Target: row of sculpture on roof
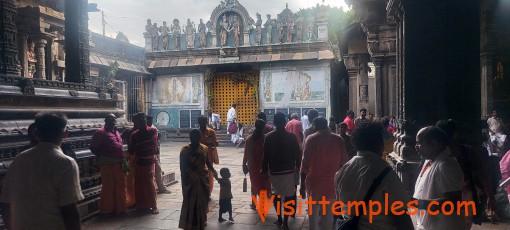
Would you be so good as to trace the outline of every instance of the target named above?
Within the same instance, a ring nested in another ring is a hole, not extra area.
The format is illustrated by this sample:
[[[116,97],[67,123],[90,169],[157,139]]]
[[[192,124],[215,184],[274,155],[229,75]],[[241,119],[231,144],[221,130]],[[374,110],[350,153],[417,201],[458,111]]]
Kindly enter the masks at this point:
[[[184,50],[217,47],[232,47],[289,43],[312,41],[317,39],[317,24],[328,20],[318,15],[314,15],[304,16],[295,14],[287,7],[278,15],[276,19],[271,18],[270,14],[266,14],[266,20],[264,23],[261,14],[256,14],[256,21],[250,18],[245,9],[239,4],[237,0],[233,0],[225,2],[222,1],[218,7],[216,7],[210,20],[205,23],[201,18],[198,26],[188,18],[186,24],[182,29],[178,19],[174,19],[170,26],[165,22],[160,26],[148,19],[144,34],[146,41],[146,50],[151,51]]]

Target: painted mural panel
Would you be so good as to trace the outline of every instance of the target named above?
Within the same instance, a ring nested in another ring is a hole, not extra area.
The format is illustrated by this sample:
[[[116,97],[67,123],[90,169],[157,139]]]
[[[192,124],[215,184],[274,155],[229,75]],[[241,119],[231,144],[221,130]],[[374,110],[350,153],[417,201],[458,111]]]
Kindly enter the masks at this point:
[[[177,77],[177,76],[160,77],[154,82],[153,99],[153,104],[178,105],[191,105],[193,104],[198,105],[202,100],[203,87],[202,80],[202,76],[199,74],[191,74],[189,75],[181,76]]]
[[[324,102],[326,98],[326,77],[327,73],[326,70],[321,69],[317,70],[302,70],[280,71],[266,72],[263,76],[263,98],[264,102]]]

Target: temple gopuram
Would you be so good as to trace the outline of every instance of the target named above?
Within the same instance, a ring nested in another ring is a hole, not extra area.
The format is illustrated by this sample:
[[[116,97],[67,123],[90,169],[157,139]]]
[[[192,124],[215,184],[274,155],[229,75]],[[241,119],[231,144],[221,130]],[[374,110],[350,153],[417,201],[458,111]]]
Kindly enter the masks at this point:
[[[338,45],[332,44],[328,30],[328,15],[318,5],[316,11],[308,15],[298,15],[286,6],[277,16],[267,14],[264,18],[261,13],[256,13],[256,19],[252,18],[245,7],[237,0],[222,1],[212,12],[208,21],[201,19],[197,24],[189,19],[184,20],[174,19],[159,26],[148,18],[145,30],[145,45],[146,67],[154,75],[147,84],[153,93],[147,95],[147,100],[150,104],[149,112],[157,118],[155,125],[161,130],[189,129],[197,126],[197,117],[210,111],[221,115],[222,124],[226,124],[227,111],[233,103],[237,104],[237,120],[244,124],[253,124],[257,113],[261,111],[268,115],[268,122],[272,124],[272,118],[275,113],[280,111],[286,114],[297,113],[301,115],[311,108],[317,109],[322,116],[326,117],[339,112],[338,92],[341,84],[338,77],[342,67],[339,63]]]

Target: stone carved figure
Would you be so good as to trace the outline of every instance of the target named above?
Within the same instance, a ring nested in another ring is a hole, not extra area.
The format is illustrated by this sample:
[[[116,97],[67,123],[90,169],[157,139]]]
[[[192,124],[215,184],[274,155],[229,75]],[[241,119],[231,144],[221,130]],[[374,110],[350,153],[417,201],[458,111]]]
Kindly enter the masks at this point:
[[[153,50],[158,50],[159,48],[159,29],[157,25],[157,23],[154,23],[151,30],[152,49]]]
[[[310,17],[307,22],[306,33],[307,31],[308,37],[308,41],[311,41],[314,37],[313,28],[314,30],[314,18],[312,17]]]
[[[276,29],[277,27],[276,39],[278,43],[283,43],[284,29],[284,22],[280,16],[280,14],[278,14],[277,18]]]
[[[362,103],[368,103],[369,100],[368,95],[368,85],[360,85],[359,88],[359,94],[360,98],[359,102]]]
[[[206,25],[208,32],[211,32],[211,34],[214,30],[214,24],[210,19],[206,24]]]
[[[27,56],[28,64],[27,73],[29,78],[33,78],[36,70],[35,67],[37,63],[37,60],[35,54],[34,48],[34,44],[31,42],[29,42],[28,45]]]
[[[194,40],[196,29],[194,25],[190,20],[191,19],[187,19],[187,24],[185,28],[185,32],[187,39],[187,47],[189,48],[193,48],[194,46]]]
[[[226,46],[227,42],[227,38],[228,34],[232,29],[232,27],[228,21],[226,15],[224,14],[222,18],[222,21],[220,25],[221,27],[220,37],[221,41],[221,47]]]
[[[162,26],[159,29],[160,35],[161,33],[162,43],[162,50],[168,50],[168,46],[170,33],[171,32],[169,27],[167,25],[166,21],[164,21]]]
[[[261,15],[258,13],[255,15],[257,16],[257,20],[255,24],[256,30],[256,41],[257,45],[261,45],[261,35],[262,27],[261,29],[262,23]]]
[[[240,24],[239,19],[237,15],[234,15],[233,20],[233,30],[235,41],[235,45],[237,48],[240,44],[240,36],[242,36],[242,31],[240,31]]]
[[[202,19],[200,19],[200,22],[198,28],[200,43],[200,48],[202,48],[206,47],[206,25],[204,24]]]
[[[147,23],[145,27],[145,31],[143,34],[146,41],[146,47],[151,50],[154,50],[155,42],[154,43],[153,30],[153,25],[151,21],[151,19],[147,19]]]
[[[178,19],[174,19],[173,22],[172,29],[171,27],[172,33],[172,37],[173,35],[175,49],[178,50],[180,49],[180,35],[181,27],[179,25],[179,21]]]
[[[301,42],[303,39],[303,22],[302,18],[298,18],[295,25],[295,31],[296,41]]]
[[[272,43],[272,39],[271,34],[272,36],[272,32],[273,24],[272,26],[273,19],[271,19],[271,15],[269,14],[266,15],[267,19],[265,25],[264,23],[264,28],[265,26],[267,36],[266,37],[266,44],[270,44]]]
[[[151,33],[152,28],[152,24],[151,19],[147,19],[147,23],[145,27],[145,30],[144,35],[150,35]]]
[[[285,41],[289,43],[292,42],[292,37],[293,33],[295,33],[294,27],[294,23],[292,19],[292,18],[288,17],[286,21],[287,21],[286,24],[287,28],[286,33],[286,38],[287,40]]]

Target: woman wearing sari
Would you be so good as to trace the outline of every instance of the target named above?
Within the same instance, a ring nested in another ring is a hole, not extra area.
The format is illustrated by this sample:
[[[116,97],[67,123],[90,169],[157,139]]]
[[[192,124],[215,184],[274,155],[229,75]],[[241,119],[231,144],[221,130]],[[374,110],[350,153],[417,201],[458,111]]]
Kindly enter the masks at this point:
[[[243,163],[243,171],[245,174],[249,172],[250,179],[251,185],[251,194],[256,196],[259,195],[261,190],[265,190],[269,195],[271,190],[271,185],[269,181],[261,174],[262,164],[263,148],[265,136],[264,132],[265,126],[265,121],[261,119],[257,119],[255,123],[255,129],[254,133],[247,138],[244,152]],[[252,201],[251,208],[255,209],[255,205]]]
[[[207,117],[201,115],[198,119],[199,129],[202,135],[201,140],[200,138],[200,143],[207,146],[207,158],[211,164],[219,164],[219,159],[217,150],[218,142],[215,132],[213,129],[207,127],[208,121]],[[213,188],[214,184],[214,180],[212,171],[208,169],[209,189],[209,195],[211,195]]]
[[[126,177],[126,207],[128,208],[133,206],[136,204],[135,197],[135,184],[134,180],[135,180],[136,159],[135,155],[128,154],[129,160],[129,172]],[[130,138],[131,134],[134,130],[135,129],[125,129],[121,135],[122,139],[124,143],[129,143]]]
[[[180,164],[183,199],[179,224],[179,228],[187,230],[198,229],[204,229],[206,224],[207,218],[206,214],[208,205],[209,198],[208,173],[207,168],[211,171],[216,178],[217,174],[207,157],[207,146],[200,144],[201,133],[198,129],[194,129],[189,133],[191,143],[188,145],[183,147],[180,153]]]

